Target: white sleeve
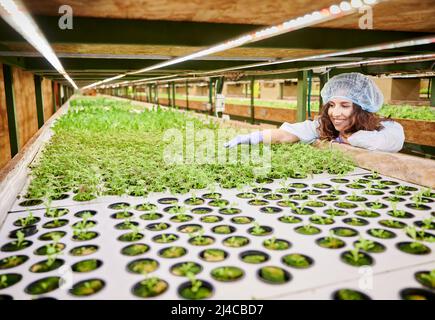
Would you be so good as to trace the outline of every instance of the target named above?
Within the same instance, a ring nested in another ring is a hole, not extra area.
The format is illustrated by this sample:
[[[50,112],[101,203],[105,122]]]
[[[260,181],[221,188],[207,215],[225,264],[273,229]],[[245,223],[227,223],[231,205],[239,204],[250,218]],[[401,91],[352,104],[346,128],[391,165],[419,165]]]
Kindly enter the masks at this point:
[[[370,150],[374,150],[386,152],[397,152],[401,150],[403,146],[405,139],[403,127],[399,123],[392,121],[384,121],[380,123],[385,127],[378,131],[369,131],[361,130],[351,135],[348,139],[349,143],[353,146],[364,148]]]
[[[320,136],[316,129],[319,127],[319,120],[306,120],[306,121],[295,123],[289,124],[291,123],[284,122],[279,128],[298,137],[301,142],[310,144],[316,140]]]

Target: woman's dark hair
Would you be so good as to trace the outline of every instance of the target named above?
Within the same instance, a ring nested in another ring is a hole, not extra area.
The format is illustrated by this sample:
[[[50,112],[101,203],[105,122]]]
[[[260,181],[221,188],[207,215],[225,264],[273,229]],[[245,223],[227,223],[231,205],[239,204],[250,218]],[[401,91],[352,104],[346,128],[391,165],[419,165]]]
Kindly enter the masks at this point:
[[[374,113],[369,112],[364,110],[357,104],[353,103],[353,110],[350,121],[350,126],[345,130],[344,134],[351,134],[361,130],[371,131],[378,130],[382,129],[381,119]],[[320,116],[319,120],[320,124],[319,131],[319,136],[321,140],[333,140],[338,137],[339,133],[335,128],[328,114],[328,110],[332,103],[328,102],[322,106],[320,112]]]

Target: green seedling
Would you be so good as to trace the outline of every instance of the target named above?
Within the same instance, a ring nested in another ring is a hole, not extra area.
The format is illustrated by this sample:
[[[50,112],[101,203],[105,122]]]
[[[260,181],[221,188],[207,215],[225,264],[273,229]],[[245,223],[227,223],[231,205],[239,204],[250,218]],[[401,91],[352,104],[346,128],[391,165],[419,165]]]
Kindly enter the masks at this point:
[[[433,194],[431,188],[423,188],[425,189],[421,190],[421,194],[426,197],[431,197]]]
[[[161,237],[161,242],[165,243],[170,242],[177,240],[177,237],[173,234],[165,235],[167,234],[162,234]]]
[[[398,218],[402,218],[406,216],[406,212],[403,210],[398,210],[397,207],[397,203],[395,202],[390,202],[391,208],[392,206],[392,211],[391,211],[393,216]]]
[[[198,292],[202,285],[202,281],[198,280],[193,273],[189,272],[187,275],[191,283],[191,291],[194,293]]]
[[[328,207],[328,214],[333,217],[338,216],[340,216],[342,214],[340,210],[336,208],[330,207]]]
[[[371,232],[375,237],[384,238],[388,237],[388,232],[386,230],[382,229],[372,229]]]
[[[268,213],[274,213],[275,212],[274,208],[270,207],[266,207],[264,210]]]
[[[346,254],[346,256],[356,263],[358,263],[358,262],[363,256],[360,252],[360,247],[357,243],[357,245],[355,245],[353,249],[349,250],[349,253]]]
[[[429,283],[431,288],[435,288],[435,269],[433,270],[431,270],[430,273],[426,274],[426,273],[421,275],[420,277],[424,280],[425,280]]]
[[[129,229],[131,230],[130,237],[131,240],[134,241],[135,241],[141,238],[140,232],[142,231],[139,227],[134,225],[135,224],[131,224]]]
[[[193,241],[194,243],[199,245],[206,244],[208,240],[204,236],[205,229],[201,229],[194,233],[190,233],[189,236]]]
[[[183,263],[179,269],[181,274],[185,276],[188,276],[190,274],[195,274],[192,270],[197,266],[192,262],[186,262],[188,263]]]
[[[153,228],[157,231],[159,231],[167,229],[167,227],[166,223],[162,223],[164,222],[160,223],[155,225],[154,226]]]
[[[13,243],[17,246],[15,247],[21,248],[23,245],[25,241],[25,234],[20,230],[16,232],[17,240]]]
[[[5,275],[1,275],[0,278],[0,288],[6,288],[8,285],[8,277]]]
[[[27,216],[23,218],[19,218],[20,223],[22,227],[25,227],[31,225],[35,220],[35,218],[32,212],[27,208],[26,210],[28,213],[28,215]]]
[[[421,228],[424,230],[430,230],[432,228],[433,218],[434,217],[429,217],[422,220],[422,222],[423,224]]]
[[[357,245],[363,250],[367,252],[371,250],[371,249],[375,247],[375,245],[374,241],[360,237]]]
[[[372,208],[370,209],[381,209],[383,206],[382,202],[381,204],[377,199],[376,201],[372,203],[370,207]]]
[[[305,213],[305,209],[306,203],[301,204],[298,208],[295,204],[291,203],[290,204],[290,208],[296,213],[302,215]]]
[[[342,244],[343,243],[342,240],[341,240],[334,235],[333,231],[330,230],[329,233],[329,235],[325,237],[325,240],[329,243],[329,247],[334,248],[339,248]]]
[[[253,226],[254,225],[252,229],[251,234],[256,235],[261,235],[265,233],[266,231],[265,229],[260,226],[258,222],[253,222]]]

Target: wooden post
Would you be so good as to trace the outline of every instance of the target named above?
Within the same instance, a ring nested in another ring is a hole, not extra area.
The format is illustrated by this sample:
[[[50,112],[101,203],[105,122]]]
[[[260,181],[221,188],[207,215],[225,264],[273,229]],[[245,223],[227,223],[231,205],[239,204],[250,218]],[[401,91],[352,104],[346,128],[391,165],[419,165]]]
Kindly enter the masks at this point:
[[[212,115],[213,115],[213,80],[211,77],[209,80],[209,101],[210,107],[209,114]]]
[[[62,106],[61,93],[61,88],[60,90],[61,86],[60,83],[57,83],[57,97],[58,107],[60,108]]]
[[[284,98],[284,82],[280,83],[279,82],[280,89],[279,87],[280,91],[279,96],[281,100]]]
[[[186,89],[186,110],[189,110],[189,92],[188,87],[188,83],[187,79],[185,83]]]
[[[173,81],[171,85],[172,87],[172,107],[176,107],[176,101],[175,92],[176,94],[175,84]]]
[[[171,98],[170,89],[170,85],[171,84],[167,83],[167,97],[168,101],[167,106],[171,106],[172,105]]]
[[[56,97],[55,82],[53,81],[51,81],[52,93],[53,112],[55,113],[57,110]]]
[[[42,76],[34,75],[34,80],[35,92],[36,102],[37,116],[38,124],[38,128],[42,127],[44,123],[44,105],[43,101],[41,84],[42,80]]]
[[[328,80],[328,74],[326,73],[319,75],[320,84],[319,93],[319,112],[321,108],[323,104],[323,102],[320,93],[322,89]]]
[[[254,94],[255,78],[253,77],[251,78],[250,87],[250,111],[251,123],[254,124],[255,122],[255,115],[254,98]]]
[[[298,73],[297,94],[297,114],[296,118],[297,122],[302,122],[306,120],[306,115],[307,93],[307,79],[308,71],[299,71]]]
[[[18,153],[19,149],[19,134],[17,124],[15,104],[14,94],[13,89],[13,79],[12,70],[11,66],[7,65],[8,64],[3,64],[4,85],[5,89],[5,96],[7,115],[8,120],[9,136],[10,143],[11,157],[13,157]]]
[[[430,77],[431,86],[431,90],[430,88],[431,93],[430,98],[430,105],[433,107],[435,107],[435,83],[434,79],[435,79],[433,76],[431,79]]]
[[[159,106],[159,88],[157,82],[155,85],[155,98],[157,106]]]
[[[151,85],[148,85],[148,102],[151,103],[152,103],[152,94]]]

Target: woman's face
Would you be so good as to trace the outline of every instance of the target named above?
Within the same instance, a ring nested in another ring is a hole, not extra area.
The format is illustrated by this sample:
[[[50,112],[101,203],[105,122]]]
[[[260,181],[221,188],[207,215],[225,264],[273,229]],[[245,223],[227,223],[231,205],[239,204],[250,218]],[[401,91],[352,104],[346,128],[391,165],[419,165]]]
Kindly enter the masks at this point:
[[[350,126],[350,122],[351,116],[353,112],[353,105],[352,101],[344,99],[338,98],[334,98],[329,101],[328,115],[336,130],[342,132]]]

